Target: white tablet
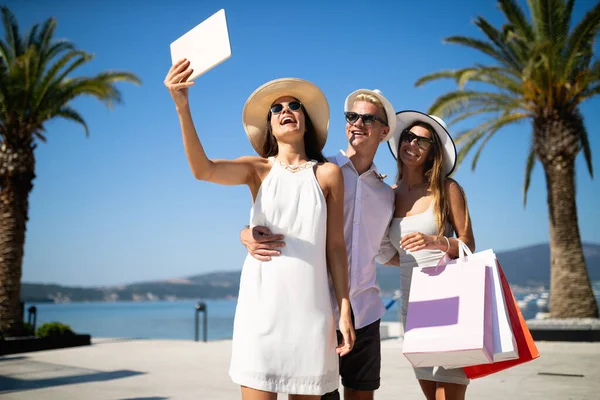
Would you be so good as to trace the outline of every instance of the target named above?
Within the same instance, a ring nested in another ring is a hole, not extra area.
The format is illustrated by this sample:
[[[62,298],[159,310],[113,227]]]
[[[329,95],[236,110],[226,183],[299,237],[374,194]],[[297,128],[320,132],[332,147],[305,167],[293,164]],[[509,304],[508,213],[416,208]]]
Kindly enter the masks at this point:
[[[223,8],[176,40],[170,45],[172,64],[174,64],[181,59],[185,58],[190,61],[191,67],[194,71],[187,81],[191,81],[226,60],[231,56],[231,51],[225,13],[224,9]]]

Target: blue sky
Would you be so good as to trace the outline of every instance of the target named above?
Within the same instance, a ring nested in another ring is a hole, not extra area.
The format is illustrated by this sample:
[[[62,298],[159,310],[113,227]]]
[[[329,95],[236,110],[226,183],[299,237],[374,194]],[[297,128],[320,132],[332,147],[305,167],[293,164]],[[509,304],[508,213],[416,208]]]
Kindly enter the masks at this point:
[[[190,173],[183,150],[176,112],[163,80],[170,66],[169,43],[221,8],[226,10],[233,57],[198,79],[190,94],[191,109],[202,141],[209,156],[216,158],[232,158],[253,153],[241,124],[241,109],[250,92],[266,81],[285,76],[301,77],[317,84],[328,97],[332,113],[326,155],[345,148],[343,100],[357,88],[380,88],[397,109],[426,110],[437,96],[454,87],[451,82],[438,82],[416,89],[413,82],[426,73],[488,61],[471,50],[441,43],[443,38],[453,35],[480,36],[472,20],[480,14],[498,26],[503,18],[494,1],[306,1],[151,1],[147,2],[14,0],[5,2],[17,16],[22,31],[52,15],[58,19],[57,37],[71,39],[78,47],[96,55],[95,60],[79,70],[79,74],[93,74],[110,69],[134,71],[143,81],[143,86],[121,84],[125,104],[109,110],[92,98],[79,99],[72,105],[84,115],[91,131],[88,139],[79,125],[57,119],[47,124],[48,142],[37,148],[37,177],[30,199],[30,212],[23,270],[23,281],[84,285],[107,285],[185,276],[211,271],[240,269],[246,254],[238,239],[240,229],[248,222],[251,200],[246,187],[227,187],[196,181]],[[541,166],[536,164],[527,207],[521,206],[525,161],[531,130],[527,123],[504,129],[489,142],[474,173],[467,162],[454,175],[467,193],[478,249],[505,250],[549,241],[545,183]],[[577,198],[581,235],[585,242],[600,242],[599,181],[590,179],[581,155],[577,162]],[[599,98],[582,105],[594,157],[594,170],[600,174]],[[381,172],[389,174],[388,183],[395,174],[395,164],[386,146],[381,147],[375,161]],[[579,0],[575,8],[576,22],[594,2]]]

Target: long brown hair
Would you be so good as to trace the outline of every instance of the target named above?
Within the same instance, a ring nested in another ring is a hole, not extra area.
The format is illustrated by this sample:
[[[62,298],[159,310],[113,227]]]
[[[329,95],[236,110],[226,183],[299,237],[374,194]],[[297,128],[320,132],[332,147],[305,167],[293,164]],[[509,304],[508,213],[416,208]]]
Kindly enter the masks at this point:
[[[438,228],[438,235],[443,236],[446,234],[446,228],[447,224],[450,220],[450,206],[446,188],[446,177],[444,168],[443,147],[439,137],[431,125],[425,122],[417,121],[408,126],[406,130],[410,131],[413,127],[418,126],[428,130],[432,137],[433,142],[430,147],[431,151],[425,164],[424,171],[424,176],[429,190],[434,196],[434,211]],[[402,169],[404,164],[401,159],[399,149],[403,141],[400,141],[397,153],[398,181],[402,180]]]
[[[302,104],[301,108],[305,117],[305,122],[306,130],[304,136],[304,141],[305,151],[308,158],[320,162],[326,162],[326,158],[323,155],[318,143],[316,131],[310,117]],[[265,158],[278,155],[278,144],[276,139],[272,132],[271,119],[271,112],[269,111],[267,118],[267,136],[264,142],[261,156]]]

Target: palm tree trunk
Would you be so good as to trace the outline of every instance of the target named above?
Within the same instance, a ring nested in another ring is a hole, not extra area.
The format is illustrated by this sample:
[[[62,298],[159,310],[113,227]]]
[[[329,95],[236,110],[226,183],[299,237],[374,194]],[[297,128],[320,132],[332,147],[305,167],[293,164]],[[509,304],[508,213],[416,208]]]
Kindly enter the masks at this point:
[[[33,147],[18,151],[11,151],[4,144],[0,150],[0,329],[5,336],[20,336],[23,332],[23,317],[20,302],[22,264],[25,240],[26,223],[28,219],[28,197],[33,186],[34,170]]]
[[[551,162],[543,163],[546,177],[550,226],[550,248],[551,270],[550,299],[549,309],[552,318],[598,318],[598,307],[593,292],[586,267],[579,230],[576,204],[575,181],[575,159],[570,157],[556,157]]]

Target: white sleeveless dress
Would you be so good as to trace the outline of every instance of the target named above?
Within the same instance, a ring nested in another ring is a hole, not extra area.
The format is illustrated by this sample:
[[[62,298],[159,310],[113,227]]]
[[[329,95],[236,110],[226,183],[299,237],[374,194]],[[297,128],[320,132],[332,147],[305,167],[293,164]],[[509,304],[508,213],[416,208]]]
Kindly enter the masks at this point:
[[[273,167],[262,183],[251,211],[250,226],[267,226],[274,234],[284,234],[286,246],[282,248],[282,254],[268,262],[260,262],[248,254],[243,267],[234,324],[230,377],[237,384],[264,391],[291,394],[320,395],[333,391],[338,387],[338,357],[335,350],[337,343],[332,306],[330,299],[326,258],[327,207],[325,198],[316,178],[314,168],[315,162],[309,162],[300,170],[292,172],[270,157]]]
[[[435,266],[444,255],[444,251],[436,250],[422,250],[411,252],[407,252],[400,247],[401,240],[405,235],[416,232],[420,232],[427,235],[438,235],[438,229],[432,201],[426,212],[415,215],[392,219],[389,231],[389,239],[400,255],[400,320],[404,328],[405,323],[412,275],[414,267]],[[446,369],[442,367],[423,367],[414,369],[417,379],[468,385],[469,381],[462,368],[452,369]],[[447,224],[445,233],[447,237],[453,236],[451,224]]]

